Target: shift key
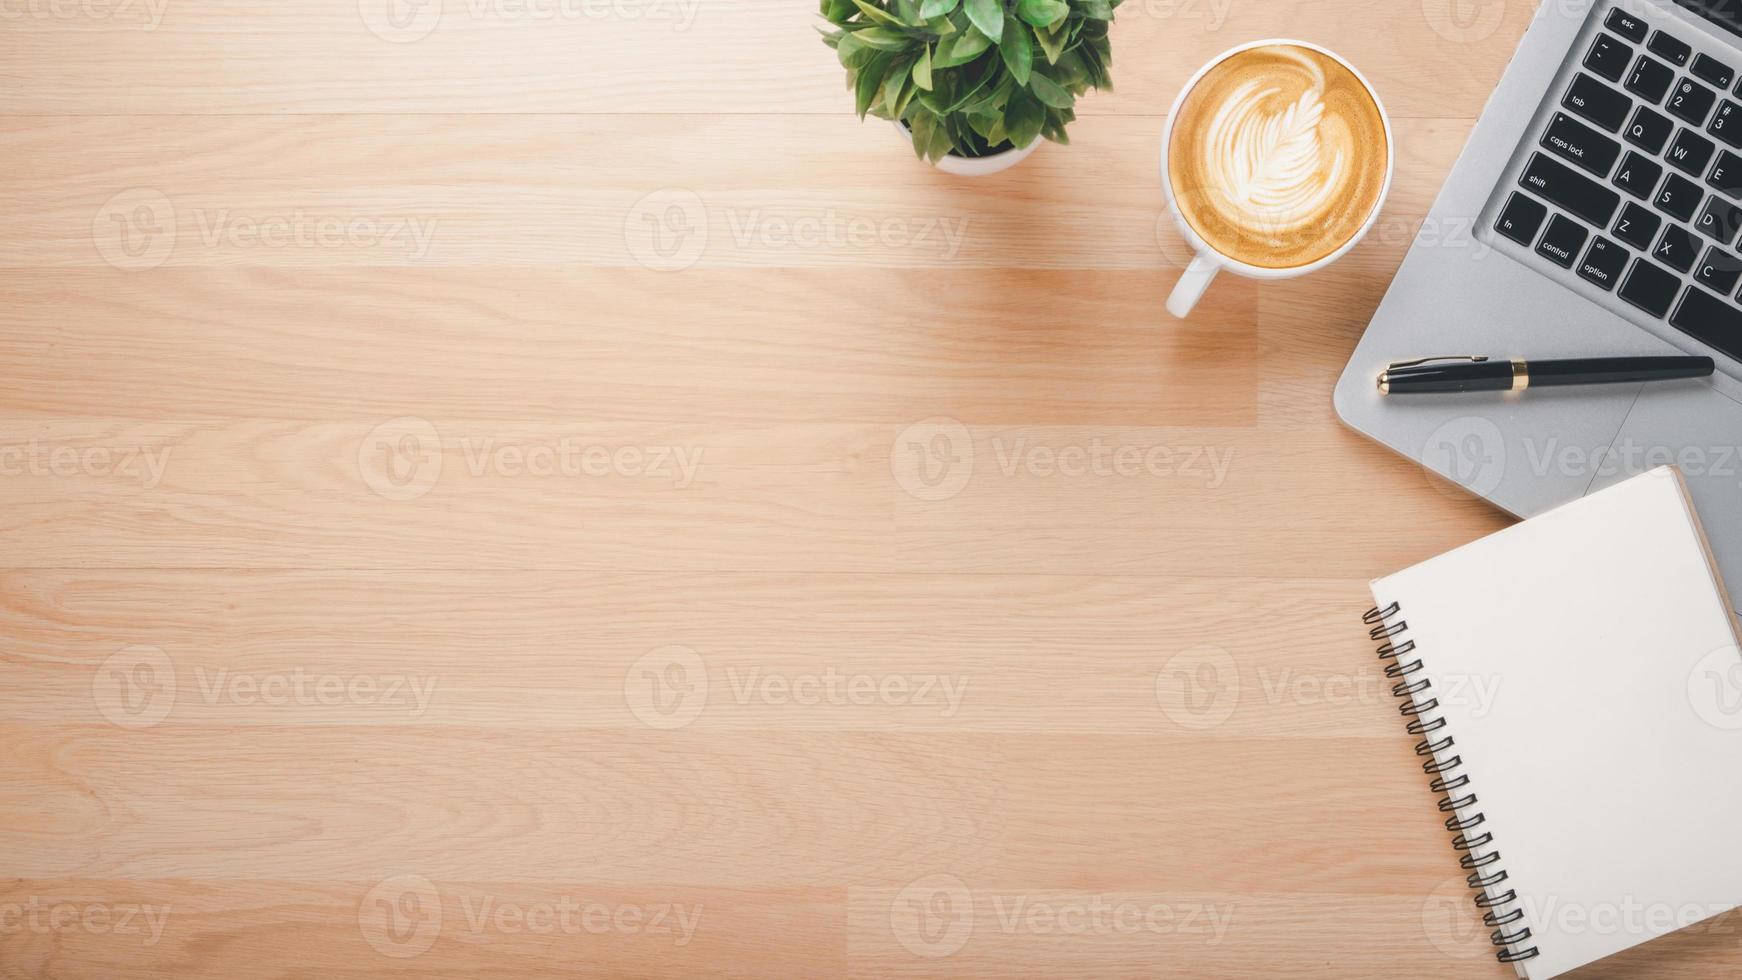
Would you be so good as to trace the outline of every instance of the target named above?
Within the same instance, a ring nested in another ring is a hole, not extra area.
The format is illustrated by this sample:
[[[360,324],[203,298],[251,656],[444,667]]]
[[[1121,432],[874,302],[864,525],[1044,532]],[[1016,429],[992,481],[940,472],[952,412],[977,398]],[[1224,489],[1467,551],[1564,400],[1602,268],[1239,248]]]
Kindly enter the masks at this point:
[[[1536,151],[1532,156],[1519,181],[1522,187],[1600,228],[1607,226],[1619,204],[1619,194],[1552,158]]]

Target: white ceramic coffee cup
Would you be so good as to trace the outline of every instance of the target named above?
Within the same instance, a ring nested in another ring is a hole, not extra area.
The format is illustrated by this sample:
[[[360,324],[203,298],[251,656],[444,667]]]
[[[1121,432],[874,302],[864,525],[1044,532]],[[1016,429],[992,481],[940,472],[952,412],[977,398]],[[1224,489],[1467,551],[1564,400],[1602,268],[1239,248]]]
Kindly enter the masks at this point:
[[[1161,179],[1168,206],[1182,235],[1194,253],[1194,257],[1176,285],[1167,302],[1167,310],[1176,317],[1183,318],[1192,310],[1219,272],[1225,269],[1240,275],[1263,280],[1285,279],[1305,275],[1327,266],[1354,248],[1370,230],[1383,208],[1392,182],[1395,153],[1395,143],[1388,114],[1371,82],[1343,57],[1319,45],[1294,39],[1273,38],[1249,42],[1233,48],[1213,58],[1197,71],[1184,86],[1169,112],[1162,138]],[[1225,60],[1244,51],[1270,45],[1296,46],[1317,52],[1345,66],[1364,86],[1378,110],[1386,141],[1385,177],[1371,211],[1356,234],[1332,252],[1311,263],[1289,268],[1268,268],[1251,265],[1216,251],[1185,220],[1172,183],[1169,162],[1175,123],[1186,98],[1209,71]]]

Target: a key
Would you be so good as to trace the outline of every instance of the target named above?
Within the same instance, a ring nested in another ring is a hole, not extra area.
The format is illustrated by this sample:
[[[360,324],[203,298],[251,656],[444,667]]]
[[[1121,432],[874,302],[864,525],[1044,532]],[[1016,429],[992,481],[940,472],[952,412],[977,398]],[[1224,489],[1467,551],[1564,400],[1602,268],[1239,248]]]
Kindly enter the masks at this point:
[[[1715,150],[1715,144],[1689,129],[1680,130],[1664,155],[1665,159],[1670,165],[1694,176],[1702,175]]]
[[[1656,206],[1682,221],[1690,221],[1704,195],[1699,186],[1676,174],[1670,174],[1654,199]]]
[[[1688,287],[1669,322],[1678,329],[1734,358],[1742,355],[1742,309],[1697,287]]]
[[[1557,213],[1551,219],[1536,250],[1562,267],[1571,268],[1589,233],[1582,225]]]
[[[1691,69],[1693,74],[1721,90],[1728,88],[1734,79],[1734,74],[1730,66],[1704,53],[1695,56]]]
[[[1692,52],[1690,45],[1660,30],[1653,34],[1647,46],[1649,50],[1678,67],[1686,66]]]
[[[1611,232],[1622,241],[1638,249],[1649,249],[1662,223],[1662,219],[1654,213],[1638,205],[1629,203],[1623,210]]]
[[[1522,193],[1514,191],[1511,195],[1495,226],[1496,231],[1523,246],[1530,247],[1547,214],[1547,207]]]
[[[1736,241],[1742,229],[1742,209],[1714,195],[1709,200],[1694,223],[1695,230],[1721,243],[1728,244]]]
[[[1645,106],[1640,106],[1634,113],[1632,121],[1628,124],[1625,134],[1627,141],[1654,155],[1660,153],[1674,128],[1674,123],[1668,118]]]
[[[1730,100],[1722,100],[1706,131],[1732,148],[1742,147],[1742,106]]]
[[[1663,172],[1663,168],[1659,163],[1630,150],[1610,181],[1641,200],[1649,198]]]
[[[1657,318],[1662,318],[1669,310],[1681,285],[1679,277],[1640,257],[1635,260],[1624,280],[1618,294],[1627,302]]]
[[[1652,254],[1653,258],[1681,272],[1687,272],[1691,269],[1699,254],[1700,244],[1693,235],[1678,225],[1667,225]]]
[[[1610,132],[1618,132],[1631,107],[1631,102],[1625,95],[1605,85],[1590,75],[1578,72],[1562,100],[1563,106]]]
[[[1614,83],[1619,83],[1625,74],[1632,59],[1633,50],[1614,37],[1605,33],[1598,33],[1583,62],[1584,67]]]
[[[1611,10],[1605,21],[1606,27],[1634,43],[1641,43],[1645,41],[1648,33],[1648,25],[1637,17],[1621,9],[1617,8]]]
[[[1596,236],[1579,265],[1578,274],[1583,278],[1597,285],[1606,291],[1614,288],[1630,257],[1628,252],[1617,244],[1601,236]]]
[[[1606,226],[1620,203],[1620,194],[1540,152],[1535,152],[1520,179],[1520,185],[1551,203],[1563,208],[1591,224],[1600,227]]]
[[[1621,152],[1622,145],[1565,113],[1556,113],[1541,140],[1541,145],[1562,157],[1577,164],[1598,177],[1606,176]]]
[[[1696,127],[1702,125],[1716,100],[1716,92],[1691,80],[1684,78],[1676,84],[1665,107],[1671,114]]]
[[[1736,287],[1738,280],[1742,278],[1742,259],[1724,250],[1710,246],[1701,260],[1694,273],[1696,281],[1718,293],[1727,295]]]
[[[1742,156],[1738,156],[1728,150],[1718,150],[1718,163],[1712,164],[1711,172],[1706,174],[1706,183],[1732,197],[1742,198]]]
[[[1645,55],[1640,55],[1626,83],[1626,88],[1653,105],[1659,102],[1668,90],[1674,79],[1674,71],[1667,66]]]

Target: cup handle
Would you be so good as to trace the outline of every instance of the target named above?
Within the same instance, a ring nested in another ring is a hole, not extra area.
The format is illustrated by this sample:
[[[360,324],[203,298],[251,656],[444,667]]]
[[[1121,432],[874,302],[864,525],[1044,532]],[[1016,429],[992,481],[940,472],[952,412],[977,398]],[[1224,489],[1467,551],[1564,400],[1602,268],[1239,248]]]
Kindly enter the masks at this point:
[[[1177,282],[1166,304],[1169,312],[1176,318],[1185,318],[1196,305],[1221,268],[1221,264],[1208,253],[1198,253]]]

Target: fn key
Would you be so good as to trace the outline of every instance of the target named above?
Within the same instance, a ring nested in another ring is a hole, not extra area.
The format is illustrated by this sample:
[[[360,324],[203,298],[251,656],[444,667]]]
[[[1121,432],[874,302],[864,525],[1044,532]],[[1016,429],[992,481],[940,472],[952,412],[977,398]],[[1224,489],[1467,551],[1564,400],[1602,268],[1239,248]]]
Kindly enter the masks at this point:
[[[1513,192],[1497,220],[1495,228],[1499,233],[1525,247],[1530,247],[1547,213],[1546,206],[1518,192]]]

